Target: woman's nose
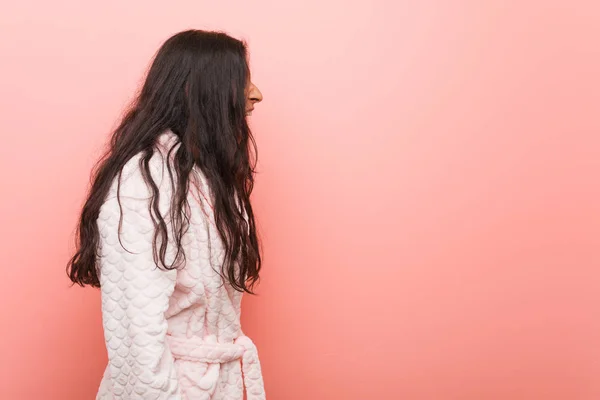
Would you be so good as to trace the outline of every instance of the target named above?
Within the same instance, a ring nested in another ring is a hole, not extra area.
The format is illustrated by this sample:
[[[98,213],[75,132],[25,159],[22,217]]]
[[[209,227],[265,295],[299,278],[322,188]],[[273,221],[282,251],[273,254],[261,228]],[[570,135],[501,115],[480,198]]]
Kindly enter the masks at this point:
[[[249,95],[251,101],[255,103],[261,102],[263,100],[263,96],[260,90],[253,84],[252,83],[251,89]]]

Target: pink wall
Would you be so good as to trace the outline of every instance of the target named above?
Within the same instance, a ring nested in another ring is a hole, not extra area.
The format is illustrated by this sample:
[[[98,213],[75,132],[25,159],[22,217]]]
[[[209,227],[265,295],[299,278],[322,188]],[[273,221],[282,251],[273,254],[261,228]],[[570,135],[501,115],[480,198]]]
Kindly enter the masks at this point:
[[[255,80],[267,98],[252,118],[262,157],[255,200],[266,247],[266,262],[260,296],[245,301],[245,327],[260,347],[270,400],[330,400],[421,399],[450,400],[543,399],[596,400],[600,398],[600,72],[600,6],[595,1],[453,1],[435,0],[405,1],[189,1],[168,7],[164,1],[109,1],[96,4],[74,1],[9,2],[0,9],[0,121],[4,132],[0,155],[0,238],[2,272],[0,282],[0,398],[26,400],[93,399],[105,361],[97,290],[69,289],[63,269],[70,252],[71,236],[91,166],[117,116],[135,88],[152,53],[168,35],[188,27],[223,28],[250,41]]]

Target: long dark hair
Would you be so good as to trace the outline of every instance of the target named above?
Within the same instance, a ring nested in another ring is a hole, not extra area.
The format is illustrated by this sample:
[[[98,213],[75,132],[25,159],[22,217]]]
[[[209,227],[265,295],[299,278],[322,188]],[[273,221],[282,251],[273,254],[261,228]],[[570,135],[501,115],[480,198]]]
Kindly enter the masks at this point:
[[[72,282],[82,285],[100,286],[97,268],[99,233],[97,222],[100,210],[115,179],[119,177],[124,165],[135,156],[141,154],[140,166],[142,174],[153,194],[149,207],[155,227],[154,257],[157,267],[172,269],[185,265],[185,256],[181,248],[181,240],[188,226],[187,201],[190,174],[196,166],[206,177],[211,190],[216,225],[225,248],[224,261],[220,273],[236,290],[250,293],[259,276],[261,259],[254,217],[249,197],[253,188],[256,159],[256,145],[246,120],[246,89],[250,79],[246,44],[223,33],[189,30],[177,34],[166,41],[156,54],[140,92],[112,136],[108,151],[98,164],[94,175],[90,192],[81,214],[77,234],[77,251],[67,265],[67,272]],[[174,263],[167,265],[165,244],[169,229],[158,211],[158,187],[150,172],[149,161],[156,150],[157,138],[170,129],[178,138],[180,145],[173,153],[173,168],[167,163],[176,185],[172,199],[173,233],[179,256]]]

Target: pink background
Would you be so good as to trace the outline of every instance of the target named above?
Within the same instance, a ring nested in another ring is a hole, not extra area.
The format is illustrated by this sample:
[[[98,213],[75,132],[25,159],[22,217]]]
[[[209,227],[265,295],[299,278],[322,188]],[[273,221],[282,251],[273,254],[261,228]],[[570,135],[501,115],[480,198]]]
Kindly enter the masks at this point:
[[[30,400],[93,399],[105,362],[98,291],[69,288],[63,269],[72,249],[72,235],[91,167],[122,108],[130,98],[156,48],[171,34],[188,27],[221,28],[250,42],[254,79],[266,97],[251,119],[260,146],[260,167],[255,202],[267,253],[260,296],[245,299],[244,325],[259,346],[270,400],[351,400],[408,399],[457,400],[536,399],[600,400],[600,6],[597,1],[364,0],[244,1],[109,1],[93,2],[73,1],[5,1],[0,8],[0,119],[3,135],[0,150],[0,264],[0,399]]]

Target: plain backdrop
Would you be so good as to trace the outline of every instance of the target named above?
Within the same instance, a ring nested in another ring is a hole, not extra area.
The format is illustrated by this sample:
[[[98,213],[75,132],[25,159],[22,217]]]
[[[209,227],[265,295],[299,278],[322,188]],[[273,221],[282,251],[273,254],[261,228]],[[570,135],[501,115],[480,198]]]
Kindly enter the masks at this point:
[[[8,400],[92,400],[106,363],[98,290],[70,288],[64,269],[73,248],[73,230],[88,186],[90,170],[159,45],[172,34],[187,28],[222,29],[249,42],[254,81],[265,94],[251,121],[259,146],[260,162],[254,201],[265,248],[265,265],[258,296],[245,299],[243,325],[259,348],[270,400],[521,400],[600,400],[600,44],[600,4],[596,1],[469,0],[143,1],[3,1],[0,7],[0,318],[0,398]]]

